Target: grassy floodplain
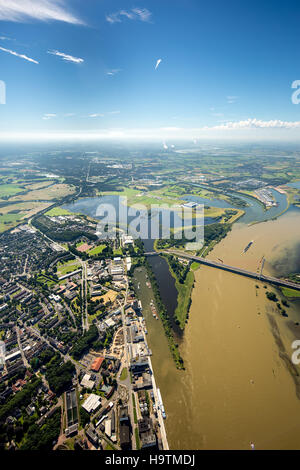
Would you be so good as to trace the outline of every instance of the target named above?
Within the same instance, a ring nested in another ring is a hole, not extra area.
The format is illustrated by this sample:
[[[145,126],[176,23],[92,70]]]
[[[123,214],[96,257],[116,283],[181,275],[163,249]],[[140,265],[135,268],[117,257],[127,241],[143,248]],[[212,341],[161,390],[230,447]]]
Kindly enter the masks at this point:
[[[51,209],[44,215],[46,215],[52,217],[64,216],[68,216],[70,215],[74,216],[74,214],[67,210],[62,208],[63,207],[55,207]]]
[[[300,298],[300,293],[299,291],[284,287],[282,287],[281,290],[284,296],[288,298]]]
[[[16,184],[1,184],[0,187],[0,198],[3,198],[9,196],[13,196],[19,193],[20,192],[24,191],[24,189],[18,185]]]
[[[299,189],[287,186],[286,184],[284,187],[278,188],[283,191],[284,191],[287,196],[288,202],[289,202],[289,206],[292,204],[298,207],[300,207],[299,193]]]
[[[3,205],[2,208],[0,205],[0,233],[5,231],[28,219],[37,213],[45,209],[51,205],[51,203],[39,202],[19,202],[21,203]]]
[[[154,296],[156,307],[162,322],[165,333],[168,343],[170,351],[177,368],[180,369],[184,369],[184,363],[183,359],[180,354],[179,350],[178,345],[175,341],[170,319],[167,313],[166,308],[161,299],[158,285],[154,274],[149,263],[145,259],[145,265]]]
[[[45,188],[39,189],[35,189],[31,191],[26,192],[26,194],[21,195],[17,195],[11,198],[10,197],[10,201],[26,201],[51,200],[63,198],[63,197],[74,194],[75,188],[69,185],[65,184],[55,184]]]
[[[178,322],[181,329],[184,330],[185,324],[187,321],[189,311],[191,302],[191,296],[194,284],[194,273],[192,269],[189,270],[183,283],[180,283],[178,277],[172,268],[167,255],[164,255],[164,257],[167,261],[169,266],[170,274],[174,277],[175,281],[175,286],[178,292],[177,303],[177,307],[175,311],[175,317]]]
[[[178,200],[174,198],[171,198],[167,196],[163,196],[160,192],[155,190],[150,192],[146,192],[138,190],[128,187],[122,189],[122,191],[117,191],[99,192],[99,196],[112,195],[117,195],[121,197],[127,197],[127,204],[129,206],[138,204],[146,206],[147,210],[151,208],[151,205],[158,204],[166,204],[173,205],[178,204]]]
[[[17,169],[7,174],[7,172],[2,173],[0,168],[0,175],[2,175],[2,184],[0,184],[0,234],[13,228],[37,214],[53,204],[53,200],[58,200],[67,196],[74,194],[75,190],[75,186],[69,184],[63,183],[64,178],[51,179],[42,177],[38,178],[34,176],[25,175],[20,173]],[[54,212],[52,215],[59,215]]]

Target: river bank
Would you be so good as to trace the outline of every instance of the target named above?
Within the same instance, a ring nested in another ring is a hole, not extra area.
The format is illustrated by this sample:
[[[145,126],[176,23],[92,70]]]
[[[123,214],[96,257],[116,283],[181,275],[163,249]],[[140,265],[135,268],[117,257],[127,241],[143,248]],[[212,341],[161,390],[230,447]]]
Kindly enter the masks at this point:
[[[153,292],[154,297],[157,310],[159,314],[169,346],[170,350],[172,356],[177,369],[184,369],[184,362],[179,350],[178,341],[181,336],[182,332],[178,327],[173,315],[170,315],[168,308],[161,296],[161,291],[159,281],[156,277],[154,273],[151,265],[146,258],[145,265],[147,272],[148,278],[151,284],[151,288]],[[159,258],[158,263],[162,264],[166,260]],[[168,269],[168,265],[166,262],[166,266]]]

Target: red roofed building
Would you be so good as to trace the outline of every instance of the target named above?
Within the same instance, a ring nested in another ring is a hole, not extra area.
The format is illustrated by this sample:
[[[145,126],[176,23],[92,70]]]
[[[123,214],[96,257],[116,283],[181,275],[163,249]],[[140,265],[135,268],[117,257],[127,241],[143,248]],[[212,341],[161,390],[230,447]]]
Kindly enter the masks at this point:
[[[12,387],[13,391],[16,392],[22,389],[25,384],[26,384],[26,380],[18,379],[14,385]]]
[[[49,390],[47,394],[48,396],[48,400],[49,398],[51,402],[54,398],[55,396],[55,393],[50,390]]]
[[[104,358],[102,357],[98,357],[100,358],[96,358],[92,363],[90,369],[93,371],[98,372],[100,369],[104,360]]]

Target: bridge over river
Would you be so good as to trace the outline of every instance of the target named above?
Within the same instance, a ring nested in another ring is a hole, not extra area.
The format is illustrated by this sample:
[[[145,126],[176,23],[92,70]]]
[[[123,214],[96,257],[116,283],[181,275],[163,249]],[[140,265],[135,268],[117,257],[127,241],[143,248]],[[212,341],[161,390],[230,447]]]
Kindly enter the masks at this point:
[[[212,261],[199,256],[191,255],[181,252],[174,250],[167,250],[169,251],[153,252],[149,252],[144,254],[147,256],[156,256],[160,254],[171,254],[183,258],[187,259],[215,268],[219,269],[250,278],[275,285],[285,287],[299,291],[300,291],[300,284],[295,283],[288,281],[282,280],[274,277],[268,276],[258,273],[253,272],[240,268],[224,264],[220,262]]]

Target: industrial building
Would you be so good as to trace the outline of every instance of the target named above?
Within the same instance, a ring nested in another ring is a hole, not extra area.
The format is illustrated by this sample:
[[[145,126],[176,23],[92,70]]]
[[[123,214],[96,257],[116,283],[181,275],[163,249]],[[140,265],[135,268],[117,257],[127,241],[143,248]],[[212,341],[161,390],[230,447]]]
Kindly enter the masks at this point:
[[[92,389],[94,387],[95,383],[92,379],[91,381],[91,375],[87,374],[85,374],[81,382],[81,386],[82,386],[86,388]]]
[[[101,399],[98,395],[92,394],[90,394],[88,398],[85,401],[82,406],[88,413],[91,413],[95,411],[100,407],[101,403]]]

